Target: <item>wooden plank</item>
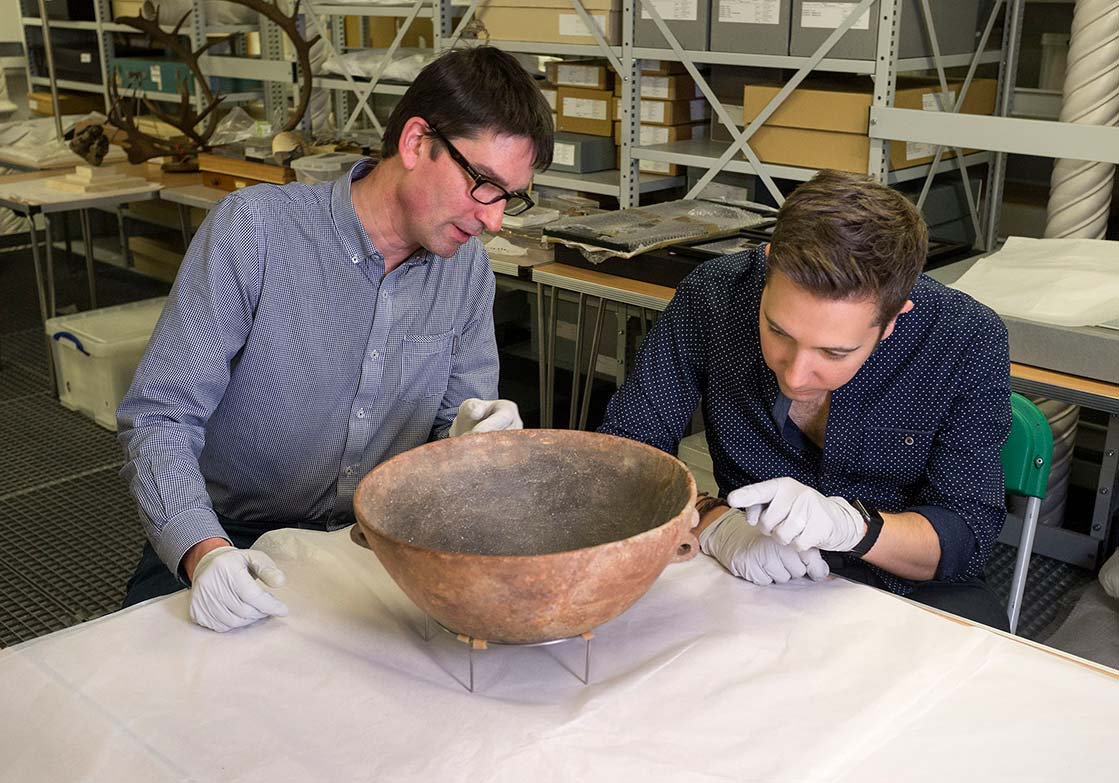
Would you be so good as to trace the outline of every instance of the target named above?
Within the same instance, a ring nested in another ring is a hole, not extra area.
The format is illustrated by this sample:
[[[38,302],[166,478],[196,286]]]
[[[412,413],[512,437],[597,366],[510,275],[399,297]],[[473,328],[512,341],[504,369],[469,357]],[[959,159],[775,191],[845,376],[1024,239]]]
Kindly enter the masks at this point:
[[[199,167],[203,172],[213,172],[227,175],[242,180],[252,180],[277,184],[285,184],[295,180],[295,174],[292,169],[275,165],[226,157],[207,153],[200,153],[198,157]]]

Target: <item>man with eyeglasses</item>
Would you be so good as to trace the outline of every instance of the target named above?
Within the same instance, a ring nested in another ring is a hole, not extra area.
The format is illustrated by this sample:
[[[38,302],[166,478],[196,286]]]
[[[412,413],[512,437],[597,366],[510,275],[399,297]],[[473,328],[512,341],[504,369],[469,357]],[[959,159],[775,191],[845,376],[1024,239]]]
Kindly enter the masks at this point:
[[[477,235],[500,230],[503,216],[528,210],[533,173],[550,165],[554,138],[550,108],[531,77],[511,56],[489,46],[449,52],[425,67],[392,112],[384,131],[381,162],[363,160],[332,184],[257,185],[231,194],[213,210],[190,245],[171,295],[118,414],[127,479],[149,540],[127,591],[125,606],[190,585],[192,620],[220,632],[288,611],[263,585],[278,588],[284,577],[266,555],[248,548],[266,530],[295,526],[331,530],[353,523],[352,497],[360,478],[379,463],[430,439],[523,426],[514,402],[498,399],[498,358],[492,312],[496,281]]]

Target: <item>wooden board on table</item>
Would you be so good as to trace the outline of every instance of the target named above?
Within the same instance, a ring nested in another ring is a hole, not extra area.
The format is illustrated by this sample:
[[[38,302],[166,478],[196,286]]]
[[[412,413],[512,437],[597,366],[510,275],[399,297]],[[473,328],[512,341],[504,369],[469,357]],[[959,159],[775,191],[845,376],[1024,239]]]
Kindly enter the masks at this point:
[[[203,172],[210,172],[227,175],[242,180],[251,180],[276,184],[285,184],[295,180],[295,174],[292,169],[275,165],[226,157],[209,153],[200,153],[198,157],[199,169]]]

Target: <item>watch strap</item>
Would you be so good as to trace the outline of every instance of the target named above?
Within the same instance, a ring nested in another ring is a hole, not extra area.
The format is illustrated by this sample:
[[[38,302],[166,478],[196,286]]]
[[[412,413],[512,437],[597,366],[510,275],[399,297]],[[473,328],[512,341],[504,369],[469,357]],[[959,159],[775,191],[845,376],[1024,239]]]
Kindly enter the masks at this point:
[[[884,521],[879,511],[864,503],[860,498],[856,498],[850,503],[861,516],[866,526],[866,532],[862,538],[848,553],[862,558],[873,548],[884,526]]]

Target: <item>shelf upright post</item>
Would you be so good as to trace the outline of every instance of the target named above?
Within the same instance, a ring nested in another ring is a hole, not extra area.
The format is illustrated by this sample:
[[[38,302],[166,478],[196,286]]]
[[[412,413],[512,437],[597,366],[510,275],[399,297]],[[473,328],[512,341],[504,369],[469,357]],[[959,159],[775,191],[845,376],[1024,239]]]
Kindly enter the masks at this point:
[[[190,17],[189,37],[192,51],[196,51],[206,43],[206,26],[205,11],[203,0],[192,0],[192,11]],[[195,89],[194,94],[195,111],[202,113],[206,107],[203,89]]]
[[[996,115],[1007,118],[1012,114],[1025,0],[1007,0],[1007,4],[996,103]],[[989,180],[983,213],[984,235],[983,251],[992,252],[997,245],[1006,170],[1006,152],[995,151],[989,171]]]
[[[442,51],[446,41],[451,35],[453,31],[452,24],[453,20],[450,0],[432,0],[433,53],[437,54]]]
[[[265,82],[263,93],[264,98],[265,114],[274,132],[283,127],[289,110],[288,103],[289,90],[291,86],[278,81]],[[260,23],[261,58],[268,60],[283,60],[283,35],[279,27],[264,15],[259,15]]]
[[[878,32],[875,57],[874,86],[872,105],[876,107],[893,107],[895,98],[897,67],[898,6],[900,0],[882,0],[879,4]],[[886,183],[889,170],[889,141],[871,137],[868,167],[868,175],[880,183]]]
[[[640,66],[633,53],[636,23],[635,2],[625,2],[623,12],[621,66],[618,77],[622,79],[622,91],[620,104],[621,126],[621,145],[619,207],[623,209],[638,206],[640,199],[640,183],[639,160],[632,156],[633,148],[640,144]]]
[[[52,104],[52,108],[57,139],[62,142],[63,136],[58,96],[57,82],[53,54],[49,22],[45,6],[45,0],[38,0],[43,43],[45,56],[47,64]],[[29,62],[31,52],[27,52]]]
[[[331,42],[340,61],[342,57],[350,47],[345,24],[346,16],[332,15],[328,19],[328,29]],[[350,114],[352,99],[350,91],[346,90],[333,90],[333,109],[336,126],[340,126]],[[365,40],[364,35],[359,42],[359,46],[364,47]],[[365,30],[363,24],[359,33],[364,34]]]
[[[95,0],[94,4],[96,25],[96,33],[100,59],[101,81],[103,89],[103,98],[106,116],[110,112],[109,79],[115,78],[115,74],[111,67],[115,54],[112,41],[112,35],[104,29],[104,23],[112,21],[112,14],[109,0]]]

